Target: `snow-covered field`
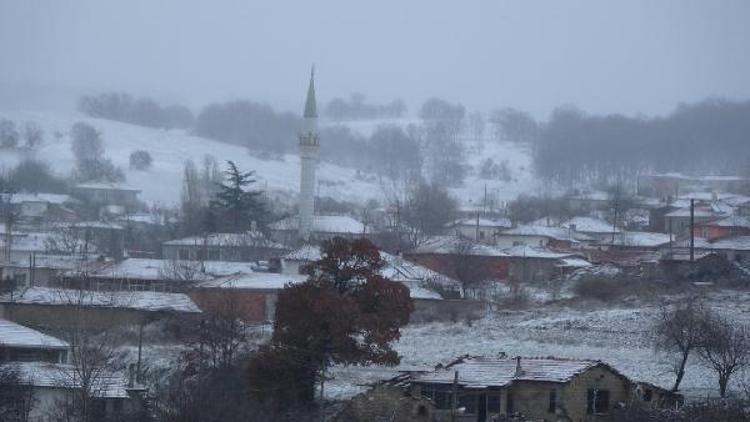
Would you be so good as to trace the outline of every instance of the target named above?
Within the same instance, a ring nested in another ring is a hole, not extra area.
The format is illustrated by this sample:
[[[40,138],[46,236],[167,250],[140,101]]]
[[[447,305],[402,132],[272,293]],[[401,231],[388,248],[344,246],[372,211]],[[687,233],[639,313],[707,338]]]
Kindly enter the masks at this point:
[[[611,306],[601,305],[591,311],[555,305],[532,305],[528,310],[500,312],[469,325],[465,323],[444,323],[412,324],[402,330],[402,337],[396,346],[403,360],[398,368],[368,367],[340,367],[333,370],[334,378],[327,387],[329,398],[345,398],[364,390],[367,384],[395,375],[397,370],[429,370],[439,363],[446,363],[462,355],[495,355],[500,352],[513,356],[550,356],[595,359],[607,362],[628,376],[669,388],[673,382],[668,356],[656,352],[648,337],[648,330],[660,309],[658,305],[648,304],[640,306]],[[717,378],[694,358],[689,363],[681,389],[689,399],[717,395]],[[750,323],[750,294],[744,292],[723,291],[709,295],[709,305],[738,322]],[[741,388],[742,383],[750,379],[742,373],[733,379],[735,389]]]
[[[199,166],[204,156],[209,153],[222,163],[226,160],[234,160],[242,170],[255,170],[259,188],[278,193],[281,198],[295,198],[299,184],[299,157],[295,154],[286,154],[280,159],[267,159],[254,155],[245,148],[191,135],[182,130],[169,130],[155,129],[108,120],[91,118],[79,113],[60,113],[17,111],[0,113],[0,118],[10,119],[20,126],[29,121],[37,122],[45,133],[45,143],[33,153],[38,159],[48,162],[56,173],[63,176],[68,175],[74,167],[69,131],[74,123],[81,121],[91,124],[101,133],[107,156],[127,173],[125,185],[143,190],[140,198],[150,204],[173,205],[179,203],[184,164],[190,158]],[[509,201],[521,193],[536,192],[540,185],[534,177],[531,167],[531,155],[524,147],[508,143],[501,144],[486,140],[480,150],[472,143],[467,143],[467,160],[472,169],[463,186],[452,190],[464,205],[479,204],[483,197],[486,183],[488,194],[496,201]],[[320,195],[340,200],[363,204],[370,199],[381,199],[384,193],[375,176],[362,173],[357,177],[357,170],[340,166],[329,162],[321,162],[318,172]],[[508,182],[480,180],[476,175],[479,164],[488,157],[499,163],[506,160],[512,173],[512,180]],[[385,124],[406,125],[420,122],[414,119],[400,119],[384,121],[345,122],[353,131],[367,136],[379,126]],[[147,171],[129,170],[129,155],[136,150],[147,150],[153,158],[153,167]],[[0,168],[11,167],[31,152],[2,150],[0,154]]]

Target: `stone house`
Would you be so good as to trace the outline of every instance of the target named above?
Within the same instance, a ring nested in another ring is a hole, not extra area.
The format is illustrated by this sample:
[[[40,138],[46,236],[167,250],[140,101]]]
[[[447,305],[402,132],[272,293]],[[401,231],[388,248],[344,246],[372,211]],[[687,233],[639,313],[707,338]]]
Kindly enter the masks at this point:
[[[38,287],[29,287],[0,296],[0,317],[25,325],[51,331],[62,331],[78,325],[83,321],[93,329],[103,329],[121,326],[134,326],[156,320],[177,317],[182,319],[199,318],[201,310],[187,295],[179,293],[140,292],[104,292]]]
[[[312,218],[312,225],[309,237],[309,241],[313,243],[317,243],[337,237],[342,237],[348,239],[353,239],[371,235],[372,229],[363,223],[351,217],[342,215],[314,215]],[[298,245],[300,240],[299,235],[299,216],[292,216],[273,223],[269,226],[272,239],[285,245]]]
[[[553,227],[538,225],[523,225],[511,229],[505,230],[496,236],[495,245],[501,248],[507,248],[519,245],[523,245],[536,247],[569,248],[587,243],[594,242],[594,238],[585,234],[577,232],[574,227],[565,228],[559,227]]]
[[[446,224],[445,227],[445,235],[453,235],[470,239],[476,242],[487,244],[494,244],[494,240],[496,235],[503,230],[511,228],[512,224],[510,220],[506,218],[494,218],[477,217],[473,218],[461,218]]]
[[[247,262],[266,260],[280,255],[288,251],[288,248],[265,237],[262,233],[255,231],[249,231],[242,233],[211,233],[205,236],[194,236],[167,241],[162,244],[162,255],[165,259],[186,261],[191,260],[201,261],[206,260],[216,261]]]
[[[188,291],[190,298],[203,310],[210,313],[225,314],[232,317],[236,317],[248,322],[266,323],[274,319],[276,303],[279,291],[287,285],[304,282],[307,277],[302,275],[259,272],[251,272],[249,273],[239,273],[202,282],[197,284]]]
[[[566,421],[573,422],[612,421],[615,409],[637,401],[655,406],[673,406],[682,401],[681,397],[658,387],[641,384],[633,381],[603,362],[590,360],[577,360],[547,357],[543,358],[507,357],[503,355],[497,357],[479,357],[465,356],[445,366],[438,365],[434,371],[411,373],[409,383],[412,396],[430,398],[435,404],[434,421],[474,421],[483,422],[510,415],[521,415],[529,420],[540,421]],[[454,406],[454,396],[457,400]]]
[[[27,327],[5,319],[0,319],[0,362],[30,362],[67,363],[67,351],[70,346],[67,342]]]
[[[82,183],[74,186],[72,190],[71,195],[82,202],[96,206],[102,211],[106,210],[111,213],[122,214],[138,210],[141,206],[138,196],[141,191],[138,189],[127,187],[123,185],[110,183]]]

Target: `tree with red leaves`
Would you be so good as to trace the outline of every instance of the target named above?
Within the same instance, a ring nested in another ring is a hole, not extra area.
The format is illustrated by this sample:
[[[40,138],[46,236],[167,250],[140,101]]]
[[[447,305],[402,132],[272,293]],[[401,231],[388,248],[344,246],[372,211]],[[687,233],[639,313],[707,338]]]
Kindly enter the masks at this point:
[[[297,394],[301,401],[313,401],[316,378],[325,377],[325,368],[332,364],[345,364],[364,365],[373,364],[398,365],[400,358],[390,343],[400,338],[400,328],[408,323],[413,307],[408,288],[381,276],[379,271],[384,265],[377,248],[367,239],[348,240],[341,238],[335,238],[322,244],[322,258],[305,268],[310,278],[304,283],[288,286],[280,292],[276,308],[274,331],[270,346],[254,357],[248,366],[249,385],[267,385],[269,381],[256,361],[265,357],[268,364],[269,353],[277,353],[274,361],[295,363],[278,369],[286,372],[277,378],[282,383],[289,379],[302,380],[302,392]],[[296,371],[292,377],[285,371]]]

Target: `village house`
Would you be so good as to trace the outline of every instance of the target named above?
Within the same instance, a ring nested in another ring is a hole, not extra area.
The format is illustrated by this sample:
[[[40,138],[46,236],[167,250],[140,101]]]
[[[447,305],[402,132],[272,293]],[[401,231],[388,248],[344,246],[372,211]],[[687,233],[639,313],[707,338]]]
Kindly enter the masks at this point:
[[[585,191],[583,192],[576,192],[572,195],[569,196],[567,200],[569,208],[574,211],[580,212],[584,212],[607,209],[613,206],[613,197],[609,193],[601,191]]]
[[[76,213],[69,208],[78,202],[68,195],[47,193],[15,193],[10,199],[10,203],[19,219],[21,224],[33,224],[37,225],[47,222],[73,221],[76,217]]]
[[[67,353],[69,346],[67,342],[27,327],[5,319],[0,318],[0,362],[30,362],[67,363],[68,358]]]
[[[51,287],[59,284],[62,276],[67,272],[79,270],[93,261],[95,257],[82,255],[56,255],[34,254],[26,259],[0,260],[0,288],[8,288],[38,286]]]
[[[446,224],[445,227],[445,234],[458,236],[473,240],[473,241],[488,244],[494,244],[495,237],[500,231],[511,228],[512,224],[510,220],[506,218],[486,218],[478,216],[474,218],[461,218]]]
[[[411,250],[403,253],[403,258],[434,271],[452,278],[456,278],[457,274],[470,273],[472,278],[483,280],[504,280],[508,278],[509,270],[508,254],[497,247],[488,245],[480,244],[453,236],[436,236],[429,239],[422,244]]]
[[[544,248],[520,245],[503,250],[508,256],[508,280],[512,282],[527,283],[544,282],[563,277],[579,268],[586,267],[591,265],[581,254],[561,253],[548,250]]]
[[[105,292],[39,287],[29,287],[0,296],[0,317],[25,325],[53,331],[65,330],[78,325],[83,321],[92,329],[100,329],[130,325],[134,326],[156,320],[174,317],[185,319],[198,317],[201,311],[186,294],[137,291],[131,292]]]
[[[678,173],[669,173],[665,174],[639,174],[637,180],[637,193],[640,195],[661,198],[665,198],[670,197],[675,198],[686,192],[699,192],[714,191],[744,194],[750,193],[750,179],[738,176],[690,176]]]
[[[507,248],[519,245],[523,245],[539,247],[562,248],[569,248],[594,241],[595,239],[585,234],[577,232],[573,227],[566,228],[545,226],[541,225],[522,225],[517,227],[503,231],[495,237],[495,245],[501,248]]]
[[[65,413],[65,405],[72,402],[75,393],[83,387],[75,366],[66,364],[42,362],[14,362],[7,365],[8,369],[18,375],[19,381],[17,388],[23,388],[27,393],[22,395],[22,400],[29,400],[20,407],[28,410],[28,421],[58,421]],[[90,390],[92,394],[93,420],[122,420],[137,414],[145,409],[147,389],[119,374],[111,371],[104,371],[92,379]]]
[[[241,319],[247,322],[265,323],[273,320],[279,291],[289,284],[303,283],[308,277],[302,275],[270,273],[266,272],[250,272],[230,275],[199,283],[189,290],[188,294],[197,305],[204,311]]]
[[[750,235],[750,217],[742,216],[731,216],[710,221],[695,223],[695,235],[702,237],[710,241],[736,236],[745,236]]]
[[[261,233],[257,231],[249,231],[241,233],[211,233],[204,236],[192,236],[180,239],[167,241],[162,244],[162,255],[165,259],[186,261],[191,260],[231,261],[236,262],[249,262],[265,260],[278,256],[288,251],[286,247],[267,238]]]
[[[689,233],[691,225],[691,210],[689,206],[684,208],[680,208],[673,211],[669,212],[664,215],[667,233],[671,233],[675,237],[684,235]],[[720,210],[710,206],[695,206],[692,212],[692,220],[694,224],[706,223],[728,215],[724,210]]]
[[[363,237],[372,233],[372,229],[361,222],[351,217],[342,215],[313,215],[311,222],[311,229],[307,240],[312,243],[317,243],[337,237],[352,239]],[[285,245],[298,245],[300,240],[299,233],[299,216],[292,216],[273,223],[269,227],[272,239]]]
[[[66,272],[62,276],[61,287],[74,288],[82,288],[94,290],[127,291],[183,292],[194,283],[241,272],[251,272],[258,267],[252,263],[219,261],[192,261],[139,258],[129,258],[121,261],[101,260],[92,262],[82,269],[78,269]]]
[[[138,189],[127,187],[123,185],[111,183],[82,183],[74,186],[72,190],[72,196],[87,204],[99,207],[100,213],[105,211],[109,213],[122,215],[128,212],[136,211],[142,206],[137,196],[142,192]]]
[[[542,421],[566,420],[572,422],[607,421],[613,420],[613,413],[619,407],[638,402],[646,405],[662,407],[673,407],[680,403],[682,398],[656,386],[633,381],[602,361],[565,359],[549,357],[539,358],[516,357],[512,358],[503,355],[496,357],[480,357],[464,356],[445,366],[439,365],[432,371],[411,373],[408,382],[412,396],[429,398],[435,403],[434,421],[474,421],[483,422],[510,415],[523,415],[527,420]],[[453,403],[453,396],[457,397],[457,403]]]
[[[565,221],[560,224],[560,227],[570,230],[573,232],[583,234],[595,239],[595,241],[600,243],[604,242],[608,239],[612,240],[613,234],[619,233],[620,229],[608,222],[597,218],[581,216],[577,216]]]

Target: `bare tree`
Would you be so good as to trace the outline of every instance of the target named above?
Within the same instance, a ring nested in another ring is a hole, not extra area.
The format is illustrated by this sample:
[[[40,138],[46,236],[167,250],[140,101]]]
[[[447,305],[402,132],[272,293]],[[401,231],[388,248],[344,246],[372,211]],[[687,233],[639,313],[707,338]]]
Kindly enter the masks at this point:
[[[702,325],[703,338],[697,350],[699,355],[707,367],[715,372],[718,378],[720,397],[725,398],[728,384],[732,375],[745,368],[750,364],[750,331],[747,326],[735,323],[720,316],[714,316],[706,319]]]
[[[23,137],[27,148],[33,149],[42,144],[44,135],[42,129],[36,122],[30,121],[25,123],[23,127]]]
[[[101,292],[96,293],[81,289],[76,290],[59,291],[61,301],[70,305],[74,310],[74,317],[61,334],[70,345],[69,359],[70,367],[61,368],[61,382],[67,387],[73,387],[65,408],[66,415],[82,422],[96,421],[94,401],[101,393],[111,386],[112,380],[118,378],[117,363],[122,359],[115,346],[115,330],[102,328],[100,322],[95,320],[88,308],[93,304],[102,304]],[[112,295],[110,303],[115,304],[122,302]],[[79,285],[87,285],[83,279]]]
[[[7,422],[28,422],[30,413],[35,403],[35,396],[33,387],[27,384],[18,368],[12,366],[7,364],[0,364],[0,420]]]
[[[476,244],[469,240],[464,238],[458,238],[453,247],[453,256],[449,259],[451,270],[451,275],[460,283],[463,297],[467,297],[467,292],[476,287],[483,279],[482,269],[477,264],[474,255]]]
[[[685,368],[690,354],[700,346],[703,338],[702,328],[709,314],[702,304],[695,299],[691,300],[670,309],[665,307],[657,317],[653,329],[653,336],[656,349],[675,354],[677,359],[673,362],[672,370],[676,377],[671,391],[677,392],[685,373]]]

